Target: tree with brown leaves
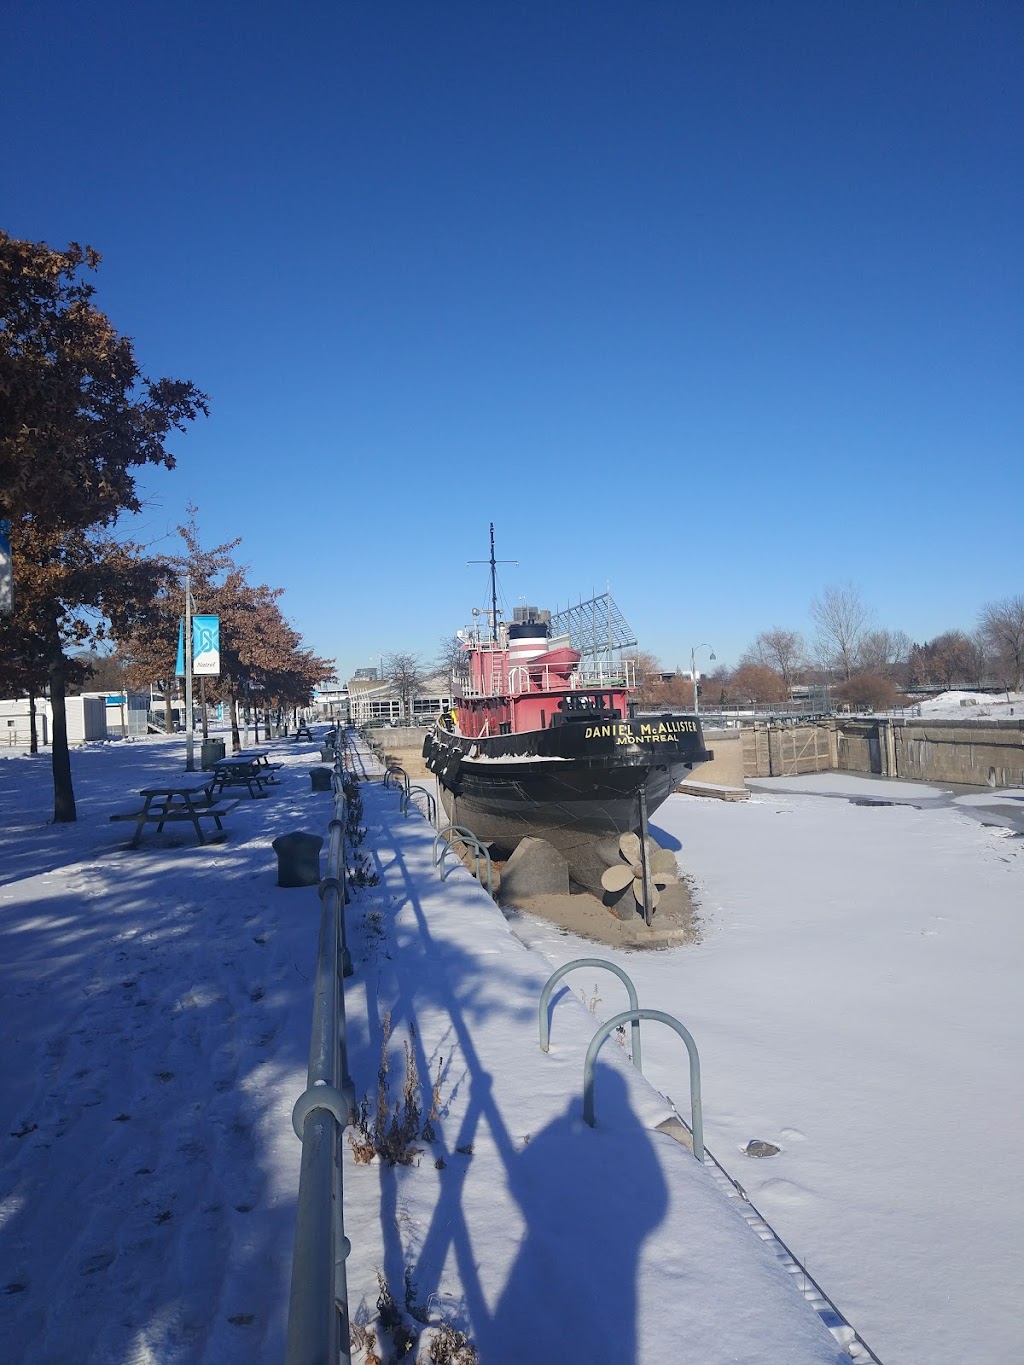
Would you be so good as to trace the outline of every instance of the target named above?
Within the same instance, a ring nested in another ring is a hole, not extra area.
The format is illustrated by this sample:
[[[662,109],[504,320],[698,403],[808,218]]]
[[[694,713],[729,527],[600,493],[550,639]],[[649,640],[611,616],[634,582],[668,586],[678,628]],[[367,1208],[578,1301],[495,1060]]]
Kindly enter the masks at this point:
[[[22,631],[37,631],[44,648],[54,716],[53,759],[55,822],[76,819],[63,706],[67,669],[66,648],[79,634],[75,613],[81,607],[132,613],[134,588],[118,603],[113,577],[118,567],[134,575],[138,554],[98,534],[110,528],[121,513],[141,509],[133,471],[148,464],[174,466],[165,441],[206,409],[206,398],[190,381],[148,380],[139,369],[131,340],[121,336],[93,303],[94,287],[81,273],[99,267],[100,255],[73,242],[64,252],[0,234],[0,517],[10,520],[16,603],[24,596],[27,605],[8,620],[22,645],[28,642]]]

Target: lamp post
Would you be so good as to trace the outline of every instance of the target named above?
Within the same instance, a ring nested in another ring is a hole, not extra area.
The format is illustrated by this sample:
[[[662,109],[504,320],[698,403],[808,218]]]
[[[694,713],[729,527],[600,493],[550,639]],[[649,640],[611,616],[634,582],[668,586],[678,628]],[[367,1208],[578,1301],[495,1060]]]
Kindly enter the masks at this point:
[[[194,753],[193,708],[193,653],[191,577],[187,572],[185,578],[185,613],[184,636],[186,697],[185,702],[186,749],[186,772],[195,772]]]
[[[715,660],[716,656],[711,647],[706,641],[700,644],[696,645],[691,648],[691,676],[693,687],[693,706],[695,715],[699,713],[698,683],[695,662],[695,655],[698,649],[708,648],[710,652],[709,657],[711,661]]]

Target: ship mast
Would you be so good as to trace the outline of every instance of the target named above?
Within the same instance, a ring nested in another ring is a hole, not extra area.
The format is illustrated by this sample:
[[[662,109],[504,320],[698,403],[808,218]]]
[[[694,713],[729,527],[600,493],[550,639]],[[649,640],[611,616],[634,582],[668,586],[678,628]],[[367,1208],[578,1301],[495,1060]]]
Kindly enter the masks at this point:
[[[519,565],[517,560],[510,560],[496,561],[495,553],[494,525],[492,521],[490,525],[490,556],[488,561],[468,561],[469,564],[478,564],[485,563],[489,564],[490,572],[492,606],[491,617],[492,640],[496,645],[498,640],[497,623],[498,610],[497,605],[496,567],[498,563]]]
[[[492,637],[497,643],[497,613],[496,590],[496,567],[493,521],[490,525],[490,567],[492,602]]]

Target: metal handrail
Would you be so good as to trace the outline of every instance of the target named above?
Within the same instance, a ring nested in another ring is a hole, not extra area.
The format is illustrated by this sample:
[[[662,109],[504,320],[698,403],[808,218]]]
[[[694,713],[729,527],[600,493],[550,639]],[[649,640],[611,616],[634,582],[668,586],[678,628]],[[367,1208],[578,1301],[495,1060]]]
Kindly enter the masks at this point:
[[[293,1126],[302,1143],[286,1349],[286,1365],[350,1365],[351,1356],[346,1261],[351,1245],[344,1231],[341,1145],[344,1128],[356,1118],[355,1087],[348,1071],[348,1052],[342,975],[352,972],[344,930],[346,805],[343,781],[342,746],[338,746],[333,777],[335,812],[329,826],[327,874],[319,886],[322,909],[313,1008],[313,1019],[306,1088],[293,1109]]]

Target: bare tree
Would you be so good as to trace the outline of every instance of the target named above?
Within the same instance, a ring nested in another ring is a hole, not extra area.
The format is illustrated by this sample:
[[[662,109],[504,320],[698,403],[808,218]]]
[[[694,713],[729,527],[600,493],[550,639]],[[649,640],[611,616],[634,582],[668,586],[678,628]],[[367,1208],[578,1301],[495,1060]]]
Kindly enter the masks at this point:
[[[816,645],[819,658],[823,666],[835,672],[839,672],[849,681],[857,664],[859,647],[874,613],[863,603],[858,589],[852,584],[827,586],[820,597],[811,602],[809,613],[816,629]]]
[[[970,681],[974,670],[974,646],[968,636],[960,630],[950,630],[921,646],[913,646],[913,670],[916,681],[929,685],[937,685],[947,689],[957,684],[962,685]]]
[[[467,653],[462,640],[455,634],[449,636],[445,636],[439,641],[438,652],[434,666],[437,671],[443,672],[446,678],[466,672],[467,664]]]
[[[991,656],[991,663],[998,671],[1001,684],[1010,690],[1019,690],[1024,672],[1024,596],[1019,594],[987,605],[982,609],[979,619],[979,633]]]
[[[864,633],[860,642],[857,662],[859,671],[883,677],[893,677],[908,661],[913,644],[909,636],[901,630],[878,629]]]
[[[636,687],[635,699],[642,709],[653,709],[665,702],[663,686],[665,671],[660,661],[648,651],[635,649],[624,655],[624,663],[632,666]]]
[[[394,652],[386,655],[384,661],[386,674],[393,684],[401,702],[402,719],[409,724],[412,720],[412,706],[413,696],[419,687],[423,677],[420,661],[417,656],[407,653]]]
[[[787,690],[792,686],[803,663],[805,651],[803,637],[797,632],[775,627],[760,633],[741,659],[741,665],[751,664],[770,669],[782,676]]]
[[[785,700],[788,694],[788,688],[780,672],[767,665],[749,662],[740,665],[731,676],[728,686],[728,695],[737,702],[776,702]]]
[[[969,663],[970,671],[969,680],[972,686],[979,689],[985,685],[989,667],[988,652],[985,640],[980,631],[975,631],[969,637]]]

